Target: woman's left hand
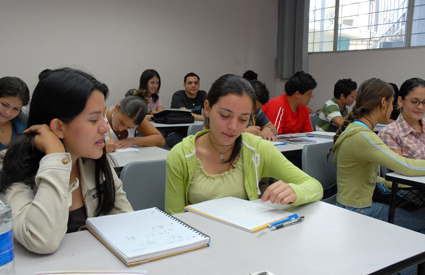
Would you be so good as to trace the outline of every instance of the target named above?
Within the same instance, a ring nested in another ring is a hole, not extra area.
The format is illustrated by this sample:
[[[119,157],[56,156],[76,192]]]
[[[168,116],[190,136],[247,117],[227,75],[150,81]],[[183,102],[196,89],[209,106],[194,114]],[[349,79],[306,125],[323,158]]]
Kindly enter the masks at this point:
[[[261,199],[262,202],[265,202],[269,200],[272,204],[273,203],[284,205],[290,203],[292,203],[296,201],[297,197],[293,189],[287,184],[282,181],[277,181],[268,187],[264,193]]]

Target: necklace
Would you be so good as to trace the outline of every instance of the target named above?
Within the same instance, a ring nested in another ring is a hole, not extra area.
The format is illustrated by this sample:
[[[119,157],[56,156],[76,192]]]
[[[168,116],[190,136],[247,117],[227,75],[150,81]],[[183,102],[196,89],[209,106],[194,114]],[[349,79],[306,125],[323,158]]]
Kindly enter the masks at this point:
[[[364,115],[363,118],[364,118],[371,123],[372,127],[371,131],[372,130],[373,132],[374,127],[373,123],[366,117]]]
[[[112,124],[112,119],[113,115],[112,114],[112,110],[110,110],[109,116],[110,124],[111,128],[117,136],[119,140],[121,136],[121,133],[119,132],[117,132],[113,129]]]
[[[2,127],[0,127],[2,133],[4,133],[4,128],[8,125],[9,121],[7,121],[7,123]]]
[[[233,146],[226,151],[227,152],[222,153],[215,147],[213,142],[212,142],[210,138],[210,134],[208,134],[210,143],[217,152],[219,153],[222,163],[224,163],[224,155],[229,152],[229,151],[233,149]]]

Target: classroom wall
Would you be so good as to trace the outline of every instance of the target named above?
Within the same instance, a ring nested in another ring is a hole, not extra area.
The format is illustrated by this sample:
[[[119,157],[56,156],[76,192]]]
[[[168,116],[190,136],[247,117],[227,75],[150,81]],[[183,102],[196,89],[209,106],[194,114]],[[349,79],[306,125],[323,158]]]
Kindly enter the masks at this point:
[[[319,84],[313,93],[314,97],[310,100],[309,107],[314,110],[321,108],[326,100],[333,96],[333,87],[338,79],[345,78],[351,78],[360,85],[365,80],[374,77],[379,78],[385,81],[395,83],[399,87],[406,80],[412,77],[416,77],[425,78],[424,63],[425,47],[418,48],[378,50],[342,52],[332,53],[321,53],[309,54],[309,72]]]
[[[277,17],[277,0],[216,0],[212,1],[200,0],[90,0],[82,1],[60,0],[20,0],[12,1],[0,0],[0,76],[12,75],[20,77],[28,84],[31,93],[37,83],[38,73],[44,69],[67,66],[81,69],[90,73],[109,86],[111,94],[107,101],[107,106],[113,105],[123,98],[126,91],[131,88],[137,88],[140,75],[144,69],[153,68],[160,73],[162,84],[160,92],[166,109],[170,106],[172,93],[183,88],[183,78],[186,73],[193,71],[201,76],[201,89],[208,90],[215,79],[226,73],[242,74],[249,68],[259,73],[259,79],[266,82],[274,98],[277,83],[275,65]]]

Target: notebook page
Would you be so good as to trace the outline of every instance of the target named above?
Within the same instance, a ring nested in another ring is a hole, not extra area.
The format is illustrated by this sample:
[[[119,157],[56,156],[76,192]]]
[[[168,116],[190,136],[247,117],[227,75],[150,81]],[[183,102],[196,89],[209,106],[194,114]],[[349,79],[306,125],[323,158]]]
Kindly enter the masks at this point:
[[[209,242],[209,238],[178,220],[155,208],[152,208],[133,212],[108,216],[97,217],[88,219],[87,224],[121,256],[129,262],[146,259],[178,251],[187,246],[192,247],[199,246],[194,244],[205,244]]]
[[[226,197],[195,204],[189,206],[192,208],[209,215],[246,228],[251,229],[255,228],[286,217],[294,213],[292,213],[276,209],[266,205],[232,197]]]

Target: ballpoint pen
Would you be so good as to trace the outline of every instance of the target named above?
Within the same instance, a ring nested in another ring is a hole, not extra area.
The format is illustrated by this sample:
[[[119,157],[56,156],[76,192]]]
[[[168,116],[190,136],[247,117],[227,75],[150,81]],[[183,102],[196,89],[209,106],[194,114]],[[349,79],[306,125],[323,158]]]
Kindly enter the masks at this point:
[[[304,216],[302,216],[300,217],[295,219],[284,223],[282,223],[272,227],[271,230],[276,230],[292,225],[302,222],[304,220]]]
[[[291,220],[298,218],[298,214],[293,214],[281,220],[271,223],[268,227],[272,227],[279,224],[290,221]]]

